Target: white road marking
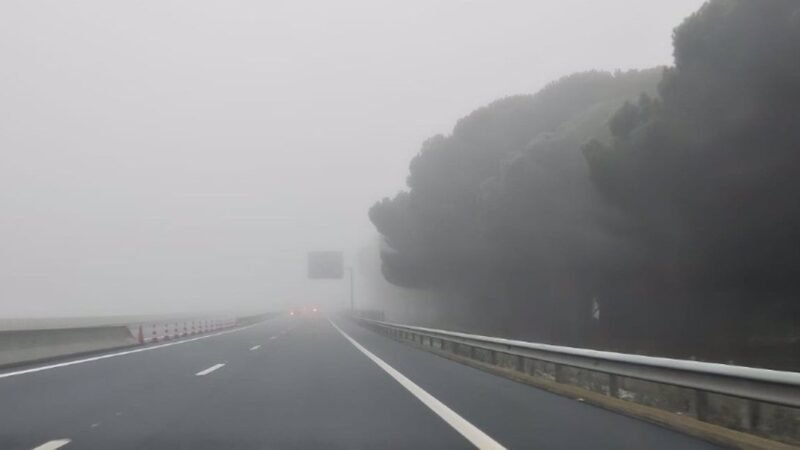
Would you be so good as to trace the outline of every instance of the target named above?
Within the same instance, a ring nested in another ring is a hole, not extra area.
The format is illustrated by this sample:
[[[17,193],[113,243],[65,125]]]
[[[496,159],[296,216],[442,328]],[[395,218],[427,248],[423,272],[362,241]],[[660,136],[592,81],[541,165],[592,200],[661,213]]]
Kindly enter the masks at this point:
[[[226,365],[224,363],[220,363],[212,366],[195,374],[197,376],[203,376],[208,374]]]
[[[58,439],[56,440],[52,440],[36,447],[32,450],[55,450],[71,442],[71,439]]]
[[[262,346],[260,345],[255,345],[248,350],[252,351],[257,350]]]
[[[54,364],[30,368],[12,372],[0,373],[0,379],[20,375],[38,372],[51,369],[70,366],[90,362],[121,356],[168,347],[176,345],[183,344],[200,340],[222,335],[241,331],[260,324],[258,323],[234,329],[182,340],[151,346],[143,347],[115,353],[105,354],[97,356]]]
[[[504,450],[503,446],[452,410],[381,359],[362,346],[337,326],[334,322],[328,319],[332,326],[344,336],[347,340],[399,383],[424,404],[479,449]]]
[[[277,336],[272,336],[268,339],[273,340],[277,338]]]

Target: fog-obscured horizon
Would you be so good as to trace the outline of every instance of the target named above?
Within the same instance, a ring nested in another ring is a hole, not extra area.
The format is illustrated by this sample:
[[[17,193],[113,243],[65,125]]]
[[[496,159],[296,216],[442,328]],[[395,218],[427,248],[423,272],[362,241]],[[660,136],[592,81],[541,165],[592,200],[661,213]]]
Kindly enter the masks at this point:
[[[431,136],[450,133],[459,118],[501,97],[533,93],[560,77],[585,70],[647,69],[673,63],[671,30],[702,4],[702,0],[660,1],[370,1],[176,1],[110,2],[89,0],[64,2],[5,1],[0,6],[0,271],[2,316],[91,315],[190,312],[231,309],[264,310],[298,304],[341,306],[347,301],[347,283],[306,281],[305,255],[311,250],[342,250],[351,259],[366,246],[374,245],[377,234],[366,213],[376,201],[406,188],[409,162]],[[362,259],[378,264],[376,254]],[[364,275],[381,273],[374,265]]]

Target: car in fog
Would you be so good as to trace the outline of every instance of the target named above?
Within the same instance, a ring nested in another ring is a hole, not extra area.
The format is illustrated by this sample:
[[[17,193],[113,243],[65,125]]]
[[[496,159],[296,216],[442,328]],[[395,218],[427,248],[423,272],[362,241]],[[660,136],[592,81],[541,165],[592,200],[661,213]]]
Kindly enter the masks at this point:
[[[294,308],[290,309],[289,314],[290,316],[294,316],[311,314],[315,314],[319,312],[319,308],[315,306],[303,306],[299,308]]]

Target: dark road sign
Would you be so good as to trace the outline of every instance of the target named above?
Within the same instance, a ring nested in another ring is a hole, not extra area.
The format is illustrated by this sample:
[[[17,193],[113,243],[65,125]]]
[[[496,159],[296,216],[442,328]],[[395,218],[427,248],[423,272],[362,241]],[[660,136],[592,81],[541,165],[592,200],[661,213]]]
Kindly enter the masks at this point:
[[[344,269],[343,264],[343,255],[341,251],[316,251],[308,253],[308,278],[313,279],[339,279],[343,278]]]

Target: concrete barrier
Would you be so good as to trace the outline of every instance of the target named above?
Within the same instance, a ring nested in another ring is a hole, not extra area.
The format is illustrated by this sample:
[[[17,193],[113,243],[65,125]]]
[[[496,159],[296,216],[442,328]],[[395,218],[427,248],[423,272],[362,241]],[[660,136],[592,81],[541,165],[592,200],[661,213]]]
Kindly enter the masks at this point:
[[[85,353],[114,348],[135,345],[139,343],[125,326],[109,326],[103,327],[35,330],[0,331],[0,366],[13,365],[47,359],[65,355]]]
[[[243,326],[252,324],[260,322],[274,318],[286,313],[280,312],[269,312],[267,313],[256,314],[241,316],[236,318],[237,325]]]
[[[235,315],[191,316],[119,316],[88,318],[5,319],[0,321],[0,367],[27,364],[61,357],[154,343],[213,332],[254,323],[274,317],[275,313],[236,317]]]
[[[140,323],[129,324],[127,327],[131,335],[136,338],[137,343],[141,344],[145,344],[175,339],[200,334],[214,332],[233,327],[237,325],[237,317],[230,315],[231,316],[203,317],[163,320],[159,321],[154,320]]]

